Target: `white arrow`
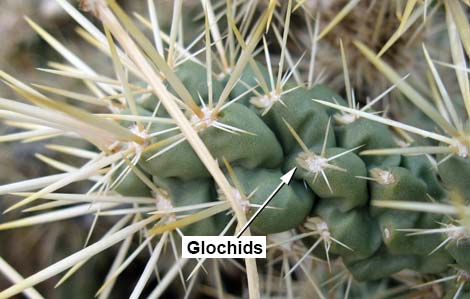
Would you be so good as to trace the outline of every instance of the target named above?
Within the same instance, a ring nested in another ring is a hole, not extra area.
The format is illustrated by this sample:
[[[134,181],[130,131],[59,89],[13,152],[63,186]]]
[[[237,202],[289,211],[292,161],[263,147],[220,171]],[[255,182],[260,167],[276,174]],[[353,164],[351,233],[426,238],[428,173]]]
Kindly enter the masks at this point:
[[[282,176],[280,178],[281,182],[277,187],[269,196],[262,205],[248,221],[239,232],[236,237],[239,238],[245,231],[256,218],[264,209],[269,203],[272,199],[279,191],[284,185],[288,185],[290,182],[296,170],[296,167],[295,167]]]

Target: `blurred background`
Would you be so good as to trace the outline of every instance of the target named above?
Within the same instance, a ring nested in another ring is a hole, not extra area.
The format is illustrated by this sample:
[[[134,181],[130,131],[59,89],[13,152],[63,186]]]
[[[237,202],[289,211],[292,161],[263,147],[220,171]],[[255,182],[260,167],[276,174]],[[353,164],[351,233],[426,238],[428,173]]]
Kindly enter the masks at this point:
[[[106,74],[110,74],[109,61],[100,55],[96,55],[97,50],[84,41],[75,31],[77,25],[54,0],[0,0],[0,69],[27,83],[48,83],[69,90],[80,90],[83,86],[77,86],[77,80],[63,78],[38,71],[37,68],[47,68],[48,61],[63,62],[62,57],[34,32],[25,20],[25,16],[29,17],[89,64]],[[0,231],[0,256],[24,276],[28,276],[83,248],[92,219],[84,217],[77,219],[21,229]],[[18,142],[0,143],[0,185],[57,173],[53,168],[37,159],[34,155],[41,154],[60,160],[60,155],[43,147],[48,143],[64,143],[60,140],[49,140],[45,142],[22,143]],[[47,299],[65,298],[74,299],[93,298],[96,291],[100,286],[116,253],[112,249],[88,263],[61,287],[54,290],[54,285],[60,280],[60,276],[38,285],[37,290]],[[125,0],[117,2],[128,9],[145,13],[146,1]],[[145,260],[131,265],[130,271],[124,272],[123,281],[133,282],[137,278],[132,276],[133,268],[140,269],[145,266]],[[160,11],[171,12],[173,1],[165,0],[154,1]],[[0,84],[0,97],[11,99],[18,99],[5,84]],[[86,182],[71,185],[60,192],[79,192],[88,186]],[[0,196],[0,211],[4,211],[14,200],[14,196]],[[13,212],[0,216],[0,223],[21,217],[21,212]],[[134,284],[125,284],[117,287],[115,294],[122,294],[124,299],[130,293],[128,288]],[[0,135],[10,134],[21,131],[0,123]],[[171,13],[160,13],[159,18],[164,30],[169,24]],[[0,274],[0,291],[12,284]],[[102,235],[106,230],[106,223],[102,222],[96,229],[96,235]],[[199,1],[185,1],[186,12],[190,12],[195,3],[199,5]],[[68,163],[81,162],[71,160],[67,155]],[[69,1],[75,5],[78,1]],[[24,298],[22,295],[14,298]]]

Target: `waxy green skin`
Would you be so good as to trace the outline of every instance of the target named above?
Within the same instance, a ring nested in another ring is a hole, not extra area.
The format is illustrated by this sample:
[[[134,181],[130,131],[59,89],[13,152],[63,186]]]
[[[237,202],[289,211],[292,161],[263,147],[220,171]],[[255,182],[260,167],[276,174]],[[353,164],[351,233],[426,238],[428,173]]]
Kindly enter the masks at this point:
[[[218,118],[218,122],[245,130],[252,134],[240,133],[232,133],[213,127],[203,129],[199,134],[209,150],[220,163],[225,159],[232,164],[241,166],[250,169],[261,167],[268,168],[276,168],[281,165],[283,158],[283,151],[275,136],[254,112],[242,105],[234,103],[221,112]],[[188,142],[184,141],[168,151],[151,160],[149,158],[160,151],[161,149],[149,151],[143,154],[142,166],[151,174],[163,178],[172,177],[187,180],[210,177],[210,175]],[[176,131],[153,138],[152,143],[156,142],[177,134]],[[172,127],[159,125],[159,130]],[[269,144],[269,151],[265,146]]]
[[[436,200],[442,200],[445,196],[445,190],[441,185],[437,177],[434,167],[426,156],[402,156],[401,162],[400,166],[407,169],[415,176],[423,181],[427,186],[427,192],[432,198]]]
[[[153,197],[149,188],[133,171],[129,169],[127,173],[120,183],[115,187],[115,191],[125,196],[149,197]],[[122,165],[124,166],[119,167],[113,176],[113,179],[117,179],[121,172],[125,170],[127,164]],[[150,176],[144,173],[145,176],[150,179]]]
[[[326,85],[322,84],[318,84],[308,89],[307,90],[306,95],[306,99],[314,101],[319,100],[325,101],[331,103],[336,104],[347,107],[347,102],[336,92],[330,88]],[[337,109],[330,107],[326,106],[322,106],[325,111],[327,112],[329,116],[333,116],[334,114],[338,113]]]
[[[206,68],[198,63],[190,60],[188,60],[176,66],[174,73],[187,89],[193,100],[199,105],[201,105],[201,98],[204,102],[204,104],[208,104],[209,96],[209,92]],[[223,88],[223,84],[217,80],[213,75],[212,77],[212,95],[214,103],[219,98]],[[153,95],[145,98],[140,105],[147,110],[153,112],[158,103],[158,99]],[[159,116],[169,117],[169,115],[163,106],[161,105],[157,114]],[[173,89],[170,84],[166,83],[166,85],[170,92],[176,95],[177,94]]]
[[[464,239],[460,240],[452,240],[446,247],[446,249],[455,260],[459,268],[465,271],[470,272],[470,240],[468,239]]]
[[[425,274],[440,274],[444,272],[449,269],[449,265],[453,264],[454,260],[450,254],[446,250],[441,250],[431,255],[427,254],[416,255],[416,264],[409,269]]]
[[[320,199],[314,210],[314,215],[318,215],[321,219],[327,223],[329,231],[334,238],[350,248],[349,249],[331,240],[331,247],[330,252],[344,257],[349,256],[358,259],[364,259],[369,257],[377,251],[381,244],[381,237],[378,225],[370,215],[366,208],[357,208],[344,212],[337,208],[335,204],[327,199]],[[324,246],[320,246],[320,250],[324,250]]]
[[[389,173],[391,182],[381,182],[371,181],[369,186],[372,200],[407,201],[424,201],[427,199],[426,195],[427,189],[423,181],[417,178],[407,169],[399,167],[388,167],[384,169],[373,169],[372,173],[385,172]],[[420,213],[414,212],[393,210],[376,208],[372,207],[371,211],[378,221],[383,235],[383,239],[390,252],[397,254],[414,254],[414,252],[410,252],[411,240],[405,235],[408,233],[399,231],[401,229],[405,229],[414,228]]]
[[[314,203],[314,195],[299,182],[291,181],[289,185],[284,185],[276,194],[264,210],[258,216],[253,222],[250,227],[255,233],[263,235],[271,234],[286,231],[301,225],[309,214]],[[280,170],[273,170],[263,169],[249,170],[238,167],[234,169],[235,174],[243,188],[246,195],[250,195],[254,190],[256,192],[248,199],[250,204],[262,205],[265,201],[281,182],[280,177],[283,175]],[[258,208],[252,207],[247,214],[248,217],[255,213]]]
[[[386,126],[366,119],[361,118],[355,120],[351,123],[336,126],[335,129],[337,144],[340,147],[348,149],[360,147],[359,151],[363,151],[373,149],[393,148],[397,146],[393,139],[392,135]],[[400,155],[390,155],[388,156],[362,156],[363,160],[369,168],[387,166],[398,166],[400,163]]]
[[[188,60],[177,66],[175,70],[175,74],[180,80],[189,92],[193,100],[199,105],[201,105],[200,100],[204,100],[205,104],[208,104],[209,96],[209,89],[207,79],[207,72],[205,67],[196,62]],[[219,98],[221,93],[222,93],[223,87],[222,83],[217,80],[213,75],[212,77],[212,94],[214,102]],[[176,92],[169,85],[169,89],[172,93],[176,94]]]
[[[390,252],[394,254],[421,254],[423,249],[419,247],[417,241],[423,237],[408,237],[406,232],[398,230],[405,229],[415,228],[420,217],[420,213],[416,212],[393,210],[376,208],[372,207],[371,211],[378,221],[382,234],[384,242]],[[371,200],[408,201],[427,201],[427,187],[424,182],[413,175],[408,169],[399,167],[388,167],[380,170],[376,169],[371,171],[385,171],[390,173],[392,182],[388,183],[371,181],[370,184]],[[429,246],[427,253],[431,252],[433,248]]]
[[[367,174],[366,166],[356,154],[350,152],[332,160],[328,163],[346,170],[342,171],[334,169],[324,169],[325,174],[331,187],[331,191],[321,173],[316,174],[304,168],[298,160],[300,153],[293,154],[287,159],[285,169],[290,169],[295,166],[298,167],[294,177],[298,179],[303,179],[318,197],[334,202],[339,210],[344,212],[352,209],[356,207],[364,206],[368,200],[367,181],[357,177],[360,176],[365,177]],[[328,148],[326,151],[326,157],[332,157],[341,154],[347,150],[339,148]],[[317,154],[320,154],[320,149],[310,149]]]
[[[415,221],[408,221],[407,216],[413,219],[412,215],[402,214],[386,213],[380,215],[378,219],[381,231],[384,232],[387,228],[388,234],[382,233],[382,237],[384,243],[391,254],[398,255],[412,255],[416,257],[417,263],[411,269],[424,273],[439,273],[448,268],[448,265],[453,263],[453,257],[443,248],[431,254],[445,239],[439,234],[429,234],[425,235],[409,236],[407,232],[397,231],[400,229],[408,228],[425,229],[435,229],[440,228],[439,223],[443,220],[441,216],[429,214],[419,213],[419,218]]]
[[[466,158],[459,157],[454,155],[438,165],[438,172],[446,189],[459,195],[462,199],[466,201],[470,200],[470,186],[468,178],[470,178],[470,159]],[[443,155],[441,158],[442,159],[446,158]]]
[[[415,256],[409,255],[392,255],[383,244],[370,258],[359,260],[352,256],[346,256],[342,259],[348,269],[357,281],[362,281],[375,280],[385,278],[404,269],[409,268],[417,267],[418,262]]]
[[[268,128],[256,114],[246,107],[240,104],[234,103],[220,113],[219,122],[250,132],[250,134],[243,133],[233,134],[211,127],[201,133],[201,137],[211,152],[218,161],[222,161],[224,158],[233,165],[238,165],[248,169],[261,168],[277,168],[281,166],[283,159],[283,153],[282,148],[272,131]]]
[[[161,179],[154,176],[153,179],[154,183],[168,193],[169,199],[174,207],[183,207],[187,206],[213,202],[217,200],[217,195],[215,190],[213,181],[210,179],[198,179],[190,181],[184,181],[172,178],[166,179]],[[220,234],[229,222],[229,216],[223,213],[220,213],[216,215],[197,222],[182,228],[182,234],[190,236],[214,236]],[[181,213],[183,214],[191,214],[197,212],[197,210],[187,211]]]
[[[186,180],[190,180],[200,178],[207,178],[210,176],[203,164],[199,159],[189,143],[184,141],[171,149],[152,159],[150,158],[161,151],[164,150],[167,145],[157,149],[144,152],[140,161],[139,164],[148,174],[162,178],[177,178]],[[179,134],[179,130],[176,130],[151,138],[150,144],[153,144]],[[152,127],[152,132],[158,132],[170,129],[175,127],[176,125],[155,123]]]
[[[450,192],[460,197],[459,200],[463,200],[467,202],[470,200],[470,186],[469,182],[470,174],[470,159],[467,154],[467,157],[462,157],[454,153],[450,158],[446,155],[442,154],[437,157],[439,162],[438,165],[438,173],[442,181],[445,188]],[[468,135],[470,132],[470,121],[467,121],[464,127],[464,133]]]
[[[385,171],[391,174],[390,181],[385,182],[371,181],[369,184],[370,196],[371,200],[407,201],[427,201],[427,187],[424,182],[413,175],[408,169],[400,167],[386,167],[384,168],[376,168],[370,171],[373,173],[377,173],[381,171]],[[387,210],[373,208],[374,213],[377,215]]]
[[[283,146],[284,151],[287,155],[300,147],[287,126],[286,122],[295,130],[307,147],[321,146],[326,136],[327,128],[329,116],[323,106],[313,101],[304,100],[310,97],[309,91],[302,88],[298,88],[281,96],[281,101],[274,102],[269,111],[263,116],[264,109],[255,108],[261,116],[265,122],[276,135],[278,139]],[[327,146],[331,147],[335,146],[334,130],[330,130],[327,139]]]

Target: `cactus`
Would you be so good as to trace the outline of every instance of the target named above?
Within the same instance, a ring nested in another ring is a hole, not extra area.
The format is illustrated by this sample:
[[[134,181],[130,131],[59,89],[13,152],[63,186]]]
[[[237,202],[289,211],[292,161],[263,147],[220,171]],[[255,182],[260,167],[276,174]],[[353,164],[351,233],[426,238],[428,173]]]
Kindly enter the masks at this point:
[[[272,0],[246,37],[246,27],[236,28],[234,6],[227,7],[227,46],[222,43],[214,9],[209,1],[203,1],[204,17],[205,60],[186,50],[176,39],[178,25],[169,33],[167,53],[161,49],[163,43],[151,4],[151,20],[139,19],[152,30],[155,46],[114,1],[82,1],[82,8],[92,13],[104,26],[104,35],[67,1],[59,0],[60,4],[73,16],[110,58],[116,71],[116,79],[98,74],[32,21],[33,27],[74,66],[55,65],[53,73],[81,79],[95,95],[74,93],[48,88],[49,92],[107,107],[111,114],[94,114],[68,103],[57,101],[1,71],[0,76],[19,95],[32,104],[0,98],[1,117],[20,121],[30,134],[18,135],[18,140],[45,139],[61,135],[83,138],[95,146],[89,150],[57,145],[56,150],[89,160],[78,168],[61,161],[44,160],[64,173],[0,187],[0,192],[24,197],[6,211],[11,211],[36,203],[40,199],[51,201],[31,206],[35,210],[58,209],[0,224],[1,230],[51,222],[83,215],[95,215],[90,233],[104,214],[116,215],[120,217],[99,240],[70,256],[0,292],[0,298],[8,298],[68,269],[64,280],[95,255],[116,244],[121,246],[99,295],[109,297],[116,278],[145,247],[151,248],[151,255],[129,298],[140,298],[156,264],[163,266],[161,282],[151,291],[149,298],[161,297],[167,285],[178,276],[190,276],[192,289],[204,259],[190,269],[188,261],[180,258],[178,246],[182,235],[234,235],[276,187],[283,173],[296,167],[293,181],[279,192],[251,225],[246,234],[267,235],[269,246],[268,274],[252,260],[245,260],[249,297],[260,298],[259,279],[284,275],[289,294],[297,283],[312,286],[320,299],[326,291],[334,294],[336,287],[328,290],[328,276],[347,278],[337,298],[375,296],[385,289],[393,296],[420,296],[406,287],[423,288],[425,296],[438,296],[430,286],[441,282],[445,298],[465,298],[470,296],[470,241],[468,204],[470,172],[467,116],[459,116],[425,47],[424,54],[439,93],[437,109],[367,46],[355,41],[355,51],[362,54],[440,129],[435,133],[380,116],[372,107],[381,97],[359,108],[349,87],[346,53],[341,45],[346,99],[324,84],[302,84],[291,78],[295,65],[285,69],[285,61],[291,58],[286,46],[293,3],[288,1],[282,34],[280,59],[276,75],[270,63],[268,45],[263,37],[266,64],[252,56],[275,13],[276,6]],[[466,111],[470,111],[470,98],[466,61],[469,55],[468,24],[458,2],[445,2],[445,8],[454,66]],[[62,187],[81,180],[93,182],[84,194],[59,193]],[[218,295],[225,293],[216,260],[209,276],[215,275]],[[164,250],[167,244],[171,247],[173,264],[167,265]],[[130,244],[138,232],[140,243],[133,253]],[[422,144],[412,134],[433,140]],[[174,12],[181,10],[182,1],[175,1]],[[212,41],[219,57],[213,57]],[[273,265],[282,260],[281,271]]]

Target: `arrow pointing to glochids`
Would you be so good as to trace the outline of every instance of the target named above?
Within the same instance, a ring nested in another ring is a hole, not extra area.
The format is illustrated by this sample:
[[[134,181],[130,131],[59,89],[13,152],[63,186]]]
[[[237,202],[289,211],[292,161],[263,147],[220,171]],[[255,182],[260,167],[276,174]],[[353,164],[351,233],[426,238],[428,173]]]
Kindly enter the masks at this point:
[[[239,238],[256,218],[264,209],[269,203],[272,199],[280,190],[284,185],[288,185],[290,182],[296,170],[296,167],[295,167],[282,176],[280,178],[281,182],[277,187],[269,196],[264,202],[262,205],[248,221],[238,233],[236,237]]]

